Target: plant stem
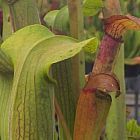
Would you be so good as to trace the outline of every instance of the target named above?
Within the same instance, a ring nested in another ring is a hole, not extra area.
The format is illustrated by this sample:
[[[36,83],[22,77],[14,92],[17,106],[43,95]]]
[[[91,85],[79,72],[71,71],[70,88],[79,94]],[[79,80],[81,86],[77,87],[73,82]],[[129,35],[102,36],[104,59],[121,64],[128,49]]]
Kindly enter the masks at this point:
[[[52,68],[54,78],[58,81],[58,85],[55,90],[55,95],[65,120],[67,126],[70,132],[71,138],[73,134],[75,115],[77,102],[80,92],[80,91],[83,86],[85,81],[84,77],[85,73],[84,68],[85,70],[84,61],[83,52],[73,57],[75,58],[69,59],[54,65]],[[68,0],[68,7],[70,16],[70,26],[71,36],[80,40],[82,40],[83,34],[83,22],[82,7],[81,0]],[[65,134],[66,130],[63,130],[64,135],[66,135],[68,134]],[[64,136],[64,139],[67,139],[66,136]],[[60,139],[63,139],[62,136]],[[65,129],[64,126],[63,129]]]
[[[80,0],[68,0],[68,4],[70,23],[70,32],[72,37],[77,39],[79,40],[83,40],[84,38],[84,28],[82,7],[82,1]],[[77,56],[73,58],[72,64],[74,72],[73,70],[73,73],[75,78],[73,79],[76,79],[72,82],[75,82],[77,89],[78,94],[80,94],[80,91],[82,87],[83,87],[85,82],[84,78],[85,70],[84,70],[85,68],[84,55],[82,51],[81,53],[77,55]],[[76,74],[79,77],[75,77]]]
[[[9,5],[10,13],[11,21],[13,29],[13,31],[15,31],[19,29],[28,25],[36,24],[38,23],[39,25],[40,21],[39,14],[37,8],[36,2],[33,0],[9,0],[8,5]]]
[[[70,33],[73,38],[75,38],[79,40],[83,40],[84,26],[83,19],[82,4],[82,0],[68,0],[69,19],[70,23]],[[77,100],[76,98],[76,104],[77,106],[77,101],[82,87],[84,86],[85,80],[84,76],[85,74],[85,69],[84,54],[85,53],[81,52],[76,56],[74,57],[72,61],[73,81],[72,81],[76,86],[76,92],[78,96],[76,96]],[[76,113],[76,109],[75,107],[75,111]]]
[[[125,140],[127,139],[126,128],[126,112],[125,95],[125,91],[124,74],[124,46],[122,45],[118,56],[119,56],[116,63],[115,68],[115,73],[117,76],[120,82],[120,86],[121,94],[117,100],[113,94],[112,95],[112,103],[108,116],[106,126],[106,131],[105,135],[107,140],[111,140],[110,139],[114,140],[118,140],[122,139]]]
[[[78,39],[82,40],[83,38],[83,24],[84,26],[83,21],[82,6],[82,1],[80,0],[68,0],[68,5],[70,20],[70,28],[71,36]]]
[[[120,42],[116,40],[115,40],[111,37],[106,34],[103,38],[101,42],[101,44],[99,48],[99,49],[95,62],[92,72],[94,73],[92,74],[105,73],[110,73],[113,69],[114,64],[114,60],[119,49],[118,44],[119,46]]]
[[[6,2],[4,1],[2,1],[2,5],[3,17],[3,28],[2,39],[4,40],[9,37],[12,33],[12,30],[10,22],[9,9],[9,8]]]
[[[38,9],[40,17],[41,23],[44,24],[44,20],[43,19],[45,15],[49,10],[49,4],[47,0],[37,0]]]
[[[61,124],[64,129],[66,135],[66,139],[69,140],[71,139],[71,137],[68,127],[67,129],[67,124],[66,123],[63,115],[60,108],[56,98],[54,98],[55,108],[57,114],[59,118]]]
[[[118,80],[114,81],[115,77],[111,74],[113,67],[117,54],[118,49],[119,41],[118,41],[107,35],[105,35],[102,40],[101,44],[99,48],[99,51],[95,60],[95,67],[94,65],[93,70],[92,74],[89,76],[89,79],[84,88],[80,96],[79,100],[76,114],[74,140],[97,140],[99,139],[105,123],[111,104],[111,99],[109,93],[109,91],[115,91],[119,90],[119,86],[115,88],[112,90],[111,88],[116,85],[117,81]],[[84,115],[88,113],[88,116]],[[109,73],[112,75],[107,75]]]
[[[120,48],[120,44],[121,40],[119,39],[115,39],[109,35],[105,34],[101,42],[99,49],[92,72],[92,73],[89,77],[89,79],[80,95],[80,97],[78,103],[76,114],[75,124],[74,135],[74,140],[99,140],[100,137],[104,127],[107,116],[108,113],[111,105],[111,98],[109,94],[110,91],[115,91],[119,90],[119,86],[117,86],[113,89],[110,88],[119,83],[116,82],[118,81],[112,81],[116,79],[113,75],[112,72],[114,68],[115,61],[117,57],[118,52]],[[111,2],[109,3],[112,7],[114,5],[113,0],[111,4]],[[107,11],[108,7],[107,7],[103,9],[103,11]],[[113,9],[112,10],[113,15],[115,11],[114,9]],[[107,17],[106,13],[104,17]],[[107,76],[107,74],[111,74],[110,75]],[[107,13],[108,15],[108,12],[104,12]]]
[[[114,0],[116,1],[112,0],[105,0],[104,3],[105,6],[104,7],[102,10],[103,10],[103,17],[106,18],[107,18],[113,15],[120,15],[121,13],[120,3],[119,0]]]
[[[124,46],[122,45],[121,44],[121,48],[118,55],[119,56],[116,63],[115,68],[115,73],[117,76],[120,82],[120,86],[121,94],[119,98],[117,100],[113,94],[112,97],[112,103],[108,117],[107,121],[106,130],[106,135],[105,135],[107,139],[117,140],[121,139],[126,140],[126,113],[125,96],[125,89],[124,72]],[[119,0],[106,0],[105,3],[105,8],[103,9],[103,13],[105,18],[109,17],[113,15],[121,14],[121,10]]]

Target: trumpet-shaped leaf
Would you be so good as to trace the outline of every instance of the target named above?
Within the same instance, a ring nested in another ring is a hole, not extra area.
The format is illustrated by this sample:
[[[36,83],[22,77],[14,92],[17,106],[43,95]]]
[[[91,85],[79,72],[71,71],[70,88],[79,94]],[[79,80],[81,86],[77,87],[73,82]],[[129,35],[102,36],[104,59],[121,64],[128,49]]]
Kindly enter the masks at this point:
[[[69,33],[69,16],[68,7],[66,6],[64,7],[59,10],[54,10],[49,12],[49,14],[48,12],[44,18],[45,21],[48,27],[49,27],[54,31],[52,32],[56,32],[56,34],[65,34]]]
[[[140,19],[129,15],[126,16],[122,15],[115,15],[103,20],[104,22],[105,28],[105,32],[115,38],[120,38],[124,32],[126,32],[128,30],[136,30],[140,29]]]
[[[117,81],[116,77],[113,78],[113,74],[111,74],[110,78],[96,77],[99,73],[100,77],[103,73],[108,74],[106,73],[111,73],[114,69],[114,64],[117,54],[121,40],[122,34],[126,31],[132,29],[136,30],[140,28],[140,19],[137,18],[132,16],[127,16],[118,15],[105,19],[104,18],[105,31],[106,33],[101,42],[99,49],[99,51],[95,60],[94,67],[92,73],[89,77],[87,82],[82,92],[81,92],[77,107],[75,123],[74,128],[74,140],[95,140],[99,139],[111,104],[111,99],[109,95],[109,92],[114,90],[115,89],[116,92],[120,90],[119,86],[115,86],[115,85],[119,85]],[[111,78],[115,79],[116,80],[113,84],[110,79]],[[113,90],[108,90],[110,86]],[[96,100],[99,98],[101,100]],[[94,79],[95,77],[98,79]],[[106,84],[106,82],[108,83],[110,84]]]
[[[56,17],[59,11],[60,10],[54,10],[49,12],[45,15],[44,19],[46,23],[49,28],[53,28],[55,20]]]
[[[61,8],[56,16],[53,28],[55,30],[57,30],[63,33],[68,33],[69,31],[69,16],[68,7],[66,6],[62,8]]]
[[[2,51],[6,54],[12,63],[14,68],[14,73],[13,82],[8,103],[7,111],[9,115],[6,119],[2,118],[0,120],[4,122],[5,134],[1,133],[2,136],[3,134],[6,138],[3,139],[14,139],[14,140],[30,138],[31,140],[35,140],[48,139],[48,140],[53,139],[54,131],[54,84],[50,80],[50,66],[53,64],[72,57],[81,51],[82,48],[85,48],[86,51],[94,52],[96,49],[97,42],[96,38],[94,38],[80,42],[72,38],[64,36],[56,36],[53,34],[46,28],[40,25],[31,25],[20,30],[16,32],[3,43],[1,47]]]

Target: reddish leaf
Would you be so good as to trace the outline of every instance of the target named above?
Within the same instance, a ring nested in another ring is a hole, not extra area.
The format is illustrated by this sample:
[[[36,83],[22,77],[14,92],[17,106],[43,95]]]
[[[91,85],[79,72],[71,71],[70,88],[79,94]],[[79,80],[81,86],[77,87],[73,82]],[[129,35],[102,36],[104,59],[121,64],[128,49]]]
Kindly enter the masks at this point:
[[[131,29],[134,30],[140,29],[140,19],[132,16],[130,15],[125,16],[123,15],[116,15],[112,16],[106,19],[103,19],[105,27],[105,32],[110,35],[114,38],[118,39],[119,38],[121,37],[124,32]]]
[[[111,97],[103,92],[97,90],[96,92],[88,91],[83,90],[80,96],[78,103],[78,107],[77,107],[75,124],[74,131],[74,140],[98,140],[104,127],[104,124],[110,107],[111,101]]]

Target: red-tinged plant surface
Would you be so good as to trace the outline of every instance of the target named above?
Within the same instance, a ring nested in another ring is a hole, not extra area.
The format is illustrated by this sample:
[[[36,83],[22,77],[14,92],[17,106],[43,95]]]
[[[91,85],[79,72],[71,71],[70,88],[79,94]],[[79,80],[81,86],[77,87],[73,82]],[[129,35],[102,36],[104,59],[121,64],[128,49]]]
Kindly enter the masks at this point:
[[[98,140],[104,127],[107,115],[108,114],[111,103],[111,98],[109,94],[111,92],[117,92],[116,97],[120,94],[119,89],[120,91],[119,83],[116,77],[113,73],[115,61],[118,52],[122,41],[122,36],[125,31],[130,29],[134,29],[135,30],[140,29],[140,20],[137,18],[129,15],[127,16],[120,15],[116,15],[103,20],[104,24],[104,28],[105,34],[101,42],[97,56],[95,62],[92,72],[89,76],[88,80],[84,88],[81,92],[77,107],[75,123],[74,134],[74,140]]]
[[[50,62],[46,63],[47,60],[54,60],[53,63],[62,60],[71,54],[71,50],[68,51],[75,41],[69,38],[60,36],[56,36],[45,29],[36,25],[35,30],[31,30],[32,26],[23,32],[23,34],[19,32],[2,47],[1,57],[9,55],[6,59],[9,63],[1,61],[2,65],[1,71],[5,72],[8,68],[8,72],[12,73],[10,78],[8,77],[0,77],[1,83],[8,86],[4,86],[5,93],[10,93],[10,98],[8,101],[8,107],[0,106],[4,115],[0,120],[2,129],[0,130],[1,140],[15,139],[30,139],[35,140],[43,139],[47,140],[55,139],[54,124],[54,103],[55,105],[56,113],[58,116],[60,139],[71,140],[73,135],[73,127],[77,100],[79,96],[79,90],[82,84],[81,79],[84,79],[84,72],[81,66],[83,67],[83,58],[81,59],[78,55],[74,61],[68,60],[60,63],[52,70],[52,74],[58,82],[57,86],[54,88],[48,74],[45,70],[49,71]],[[139,29],[139,21],[133,17],[129,16],[118,16],[118,15],[104,20],[105,28],[105,35],[101,43],[93,71],[88,78],[86,85],[82,91],[79,99],[76,117],[74,135],[75,140],[98,140],[105,123],[111,103],[111,99],[109,92],[115,91],[117,97],[120,93],[119,83],[116,77],[113,73],[114,65],[114,61],[116,58],[119,47],[122,41],[121,37],[123,32],[127,29]],[[40,22],[36,5],[34,0],[8,0],[10,12],[10,21],[15,31],[27,25],[38,23]],[[82,39],[83,35],[83,24],[82,22],[83,18],[81,10],[82,9],[80,0],[69,0],[68,4],[70,16],[70,21],[71,35],[76,38]],[[112,6],[111,10],[113,11],[111,15],[115,15],[113,6],[115,1],[111,0],[108,0],[110,5]],[[75,50],[80,50],[82,44],[72,47]],[[13,59],[14,70],[10,64],[9,56]],[[59,55],[66,49],[69,53],[63,56]],[[66,136],[61,135],[61,126]],[[36,0],[42,3],[46,0]],[[4,28],[7,23],[8,22],[4,22]],[[3,96],[8,94],[2,94],[1,101]],[[89,9],[91,4],[87,4]],[[8,96],[3,102],[7,101]],[[94,2],[98,5],[97,0]],[[14,81],[13,78],[13,70],[14,72]],[[95,43],[91,45],[87,43],[93,47]],[[62,21],[59,17],[59,21],[62,22]],[[5,11],[5,7],[2,9]],[[7,66],[5,71],[5,65]]]

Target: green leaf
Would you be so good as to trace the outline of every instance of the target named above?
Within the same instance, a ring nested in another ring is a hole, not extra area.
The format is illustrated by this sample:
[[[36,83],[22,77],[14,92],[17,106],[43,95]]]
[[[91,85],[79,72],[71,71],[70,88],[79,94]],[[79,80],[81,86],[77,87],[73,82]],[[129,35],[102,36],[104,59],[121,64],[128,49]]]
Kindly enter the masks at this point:
[[[137,59],[140,55],[140,51],[139,46],[140,48],[140,43],[139,38],[140,32],[132,31],[128,31],[127,34],[126,33],[124,37],[126,38],[123,40],[127,40],[124,42],[125,48],[125,64],[130,65],[134,65],[139,64],[139,59]]]
[[[69,32],[70,28],[69,30],[69,16],[68,7],[66,6],[64,7],[59,10],[54,10],[49,12],[49,14],[48,12],[44,18],[45,21],[48,27],[52,27],[50,28],[54,31],[52,32],[56,32],[56,34],[69,34],[70,30]]]
[[[9,9],[10,9],[10,15],[12,22],[12,28],[14,31],[18,31],[17,30],[29,25],[38,24],[40,24],[39,12],[38,10],[36,1],[34,0],[7,0]]]
[[[0,7],[2,7],[2,0],[0,0]]]
[[[81,51],[82,48],[85,48],[86,51],[94,52],[97,44],[96,38],[91,38],[91,39],[80,42],[72,38],[64,36],[56,36],[53,34],[46,28],[40,25],[32,25],[24,28],[16,32],[10,37],[2,44],[2,50],[8,57],[12,63],[14,67],[14,76],[12,88],[11,93],[11,97],[9,101],[9,109],[8,107],[9,116],[8,120],[4,120],[6,126],[3,127],[9,128],[9,132],[7,132],[6,139],[13,138],[11,139],[17,140],[22,137],[23,138],[29,138],[29,136],[31,140],[48,139],[47,140],[53,139],[54,131],[53,132],[54,124],[54,106],[53,102],[54,98],[54,85],[49,79],[50,75],[50,66],[53,64],[72,57]]]
[[[62,8],[61,8],[57,15],[55,19],[54,25],[53,29],[54,27],[54,30],[58,30],[62,32],[67,33],[69,32],[69,18],[68,7],[66,6]]]
[[[40,41],[40,40],[54,36],[55,35],[51,32],[45,27],[41,25],[37,24],[35,25],[28,26],[14,33],[13,34],[13,35],[6,40],[2,45],[2,50],[3,48],[7,55],[8,54],[13,54],[9,57],[11,57],[11,60],[15,66],[18,60],[19,62],[20,60],[20,64],[22,59],[24,62],[25,57],[26,59],[26,54],[28,54],[28,53],[35,43]],[[21,60],[17,57],[21,57],[22,58]],[[20,54],[19,56],[19,52],[23,52]],[[9,46],[7,47],[6,47],[4,46]],[[8,47],[10,46],[12,47]]]
[[[101,0],[84,0],[83,5],[83,11],[85,16],[93,16],[99,12],[103,6],[103,1]]]
[[[133,58],[139,56],[140,56],[140,48],[139,50],[140,43],[139,38],[140,32],[133,31],[129,31],[125,36],[125,40],[127,41],[124,42],[125,48],[125,58],[128,59]]]
[[[0,113],[1,111],[0,116],[0,136],[1,140],[7,140],[8,138],[8,116],[9,116],[8,114],[10,105],[9,103],[11,95],[12,85],[13,79],[13,75],[9,74],[4,74],[0,73]]]
[[[21,73],[26,70],[22,69],[26,56],[34,44],[38,41],[44,39],[42,38],[47,38],[53,36],[53,34],[46,28],[40,25],[34,25],[24,28],[26,29],[22,29],[15,33],[2,44],[2,50],[5,50],[3,51],[8,53],[6,54],[12,54],[8,57],[14,66],[14,80],[13,85],[9,90],[8,85],[5,81],[2,87],[5,87],[5,92],[1,93],[2,94],[8,94],[8,98],[5,98],[5,103],[8,99],[8,105],[7,103],[5,114],[4,112],[5,117],[4,117],[0,120],[2,123],[1,128],[3,128],[1,134],[2,139],[8,139],[12,137],[16,140],[19,136],[20,134],[16,131],[15,130],[19,123],[21,126],[19,130],[22,136],[24,132],[23,121],[26,125],[26,129],[28,126],[31,128],[31,132],[29,132],[30,133],[34,133],[34,135],[36,135],[37,130],[35,124],[38,125],[36,120],[35,122],[37,115],[33,113],[37,112],[34,110],[37,109],[36,106],[34,98],[36,92],[32,92],[35,90],[34,86],[31,81],[31,84],[30,81],[32,80],[27,79],[26,74],[28,73],[21,74]],[[16,115],[20,113],[20,117],[27,116],[23,118],[21,122],[17,122],[18,119],[21,119]],[[18,113],[19,109],[18,111],[17,105],[19,105],[21,104],[20,108],[22,111]],[[32,120],[32,124],[30,127],[29,125],[29,121]],[[12,80],[7,80],[12,83],[13,78],[12,79]],[[24,98],[26,94],[27,92],[27,98]],[[32,114],[29,119],[29,117],[30,112]],[[9,122],[9,118],[13,120]],[[38,90],[37,89],[37,93],[40,91],[42,90]],[[26,110],[23,109],[25,106]],[[7,79],[7,75],[6,77],[3,77]],[[44,81],[43,83],[42,81],[42,87],[43,85]],[[10,130],[9,128],[8,130],[9,126],[10,124]],[[26,132],[27,133],[28,133],[28,129]],[[31,65],[29,64],[29,66],[33,66]],[[27,84],[29,84],[28,86],[27,88]],[[26,104],[24,104],[25,102],[26,100]],[[51,115],[52,111],[50,111]],[[49,130],[51,129],[47,130],[51,133]],[[28,138],[28,134],[26,135]],[[35,136],[37,140],[37,136]],[[24,81],[27,80],[28,82]],[[38,119],[40,119],[39,116]]]
[[[54,10],[49,12],[45,15],[44,19],[47,25],[47,27],[51,28],[52,29],[54,25],[55,19],[59,11],[60,10]]]
[[[127,130],[128,140],[131,139],[129,140],[133,139],[137,139],[136,140],[140,139],[140,127],[137,122],[136,120],[132,119],[128,121],[127,124]]]
[[[5,55],[1,49],[0,47],[0,72],[3,73],[7,74],[11,73],[9,74],[13,73],[13,66],[12,66],[10,61],[8,57]]]
[[[12,34],[12,29],[11,24],[8,19],[9,19],[9,14],[10,10],[5,0],[4,2],[3,0],[2,4],[3,18],[3,26],[2,39],[4,40]]]

